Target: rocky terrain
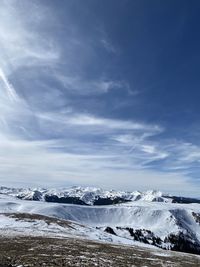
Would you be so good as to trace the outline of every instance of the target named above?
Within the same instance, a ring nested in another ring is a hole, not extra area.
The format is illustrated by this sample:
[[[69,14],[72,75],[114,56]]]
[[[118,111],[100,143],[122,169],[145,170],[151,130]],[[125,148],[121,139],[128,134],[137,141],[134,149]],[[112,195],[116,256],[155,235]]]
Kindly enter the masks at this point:
[[[91,267],[95,266],[100,267],[142,267],[146,266],[151,267],[196,267],[200,266],[200,258],[197,256],[192,256],[188,254],[175,253],[133,246],[131,247],[107,244],[85,240],[77,239],[52,239],[44,237],[20,237],[12,239],[1,238],[0,247],[0,267],[36,267],[40,266],[57,267],[55,266],[64,267],[71,267],[75,266],[86,267]]]

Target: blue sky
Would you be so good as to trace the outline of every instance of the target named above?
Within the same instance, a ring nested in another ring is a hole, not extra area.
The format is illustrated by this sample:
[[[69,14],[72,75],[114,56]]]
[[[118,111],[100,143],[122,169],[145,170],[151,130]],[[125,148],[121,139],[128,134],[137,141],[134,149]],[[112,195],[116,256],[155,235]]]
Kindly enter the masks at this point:
[[[189,1],[107,0],[103,1],[91,0],[30,1],[2,0],[0,12],[0,145],[0,180],[2,185],[45,186],[89,185],[109,188],[135,190],[157,189],[181,195],[198,195],[200,184],[200,145],[199,136],[200,126],[199,113],[200,85],[199,72],[200,66],[199,1]]]

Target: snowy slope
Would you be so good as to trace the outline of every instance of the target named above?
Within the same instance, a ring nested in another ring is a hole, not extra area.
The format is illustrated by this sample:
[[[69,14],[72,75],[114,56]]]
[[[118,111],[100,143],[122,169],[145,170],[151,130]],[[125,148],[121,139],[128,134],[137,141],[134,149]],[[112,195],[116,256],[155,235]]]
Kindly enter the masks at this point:
[[[124,227],[131,227],[136,229],[140,229],[142,228],[151,230],[156,234],[164,237],[171,233],[177,233],[181,227],[178,225],[184,222],[184,226],[196,232],[200,239],[200,227],[195,221],[191,212],[200,213],[200,207],[195,205],[190,205],[190,207],[177,204],[168,204],[161,205],[161,203],[144,203],[146,202],[135,203],[131,205],[105,206],[91,207],[75,205],[51,203],[31,202],[17,200],[9,201],[0,199],[0,212],[25,212],[46,215],[82,223],[87,225],[103,227],[104,226],[109,226],[113,227],[117,226]]]
[[[39,214],[63,219],[73,221],[77,223],[86,225],[88,227],[92,227],[94,235],[96,226],[101,233],[105,230],[109,233],[113,233],[112,238],[117,236],[123,238],[122,240],[130,241],[135,240],[149,244],[153,244],[160,247],[197,253],[200,251],[200,204],[178,204],[161,202],[135,201],[118,205],[100,206],[85,206],[69,204],[51,203],[20,200],[10,196],[0,195],[0,213],[22,213]],[[185,243],[184,247],[179,244]]]
[[[100,240],[104,242],[112,242],[120,244],[128,244],[130,245],[136,243],[133,241],[122,237],[112,236],[107,233],[92,227],[79,224],[72,222],[60,220],[56,220],[53,218],[42,216],[35,215],[27,216],[29,214],[23,213],[18,214],[14,213],[9,214],[5,213],[6,214],[0,214],[0,236],[8,237],[27,236],[32,236],[64,238],[80,238],[96,240]]]

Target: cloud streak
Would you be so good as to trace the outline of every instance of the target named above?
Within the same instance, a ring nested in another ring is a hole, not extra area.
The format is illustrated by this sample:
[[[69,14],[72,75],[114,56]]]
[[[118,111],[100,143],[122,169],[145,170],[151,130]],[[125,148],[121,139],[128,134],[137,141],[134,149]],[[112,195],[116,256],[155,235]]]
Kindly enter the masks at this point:
[[[7,78],[2,70],[0,68],[0,79],[3,81],[5,89],[6,89],[6,92],[8,96],[11,101],[17,101],[18,98],[15,90],[12,85],[13,84],[10,84]]]

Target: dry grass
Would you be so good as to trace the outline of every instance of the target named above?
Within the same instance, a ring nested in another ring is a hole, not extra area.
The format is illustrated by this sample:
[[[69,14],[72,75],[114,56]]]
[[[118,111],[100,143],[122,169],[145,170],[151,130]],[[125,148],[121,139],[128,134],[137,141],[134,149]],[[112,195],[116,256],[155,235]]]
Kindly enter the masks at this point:
[[[42,266],[51,267],[57,266],[61,267],[65,266],[74,267],[72,266],[89,267],[95,266],[104,267],[112,266],[117,267],[150,267],[154,266],[161,267],[196,267],[200,266],[200,257],[194,255],[165,251],[158,249],[153,249],[134,246],[135,247],[114,245],[91,241],[85,239],[75,238],[57,238],[22,236],[24,237],[7,238],[9,237],[0,237],[0,267],[18,266],[29,267],[38,267]],[[64,227],[71,227],[69,222],[66,221],[39,215],[27,214],[7,214],[7,216],[12,217],[18,220],[27,220],[31,221],[38,220],[42,220],[48,223],[56,223]]]
[[[6,267],[10,265],[15,266],[19,265],[33,267],[46,266],[50,267],[55,266],[83,266],[100,266],[104,267],[111,266],[117,266],[122,267],[131,266],[142,267],[146,266],[151,267],[151,266],[182,267],[187,267],[192,266],[196,267],[200,266],[200,258],[186,254],[167,252],[167,255],[161,253],[160,250],[155,250],[138,247],[117,246],[94,242],[82,239],[61,239],[38,237],[19,237],[14,239],[8,238],[1,238],[0,247],[0,262],[5,265],[0,265],[0,267]]]

